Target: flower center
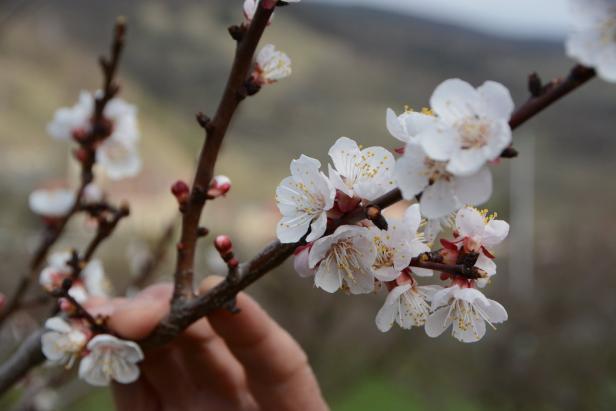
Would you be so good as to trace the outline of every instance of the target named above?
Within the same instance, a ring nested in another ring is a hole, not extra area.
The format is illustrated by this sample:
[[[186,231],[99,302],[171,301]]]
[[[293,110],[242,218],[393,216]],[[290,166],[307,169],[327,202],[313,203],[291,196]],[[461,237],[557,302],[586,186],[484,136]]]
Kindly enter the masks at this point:
[[[376,269],[387,267],[392,267],[394,264],[393,260],[395,250],[391,247],[386,244],[379,236],[375,236],[373,239],[377,252],[377,256],[375,261],[372,266]]]
[[[339,272],[342,272],[346,279],[351,281],[355,281],[355,275],[359,273],[365,273],[365,268],[360,259],[361,253],[355,248],[351,239],[350,238],[346,238],[337,241],[330,249],[324,261],[329,267],[335,266]]]
[[[453,177],[450,173],[446,171],[447,162],[436,161],[426,156],[424,162],[424,173],[429,179],[429,184],[433,184],[437,181],[443,179],[441,180],[449,181]]]
[[[488,143],[490,127],[488,123],[476,117],[469,117],[460,122],[457,127],[461,140],[461,149],[476,149],[484,146]]]

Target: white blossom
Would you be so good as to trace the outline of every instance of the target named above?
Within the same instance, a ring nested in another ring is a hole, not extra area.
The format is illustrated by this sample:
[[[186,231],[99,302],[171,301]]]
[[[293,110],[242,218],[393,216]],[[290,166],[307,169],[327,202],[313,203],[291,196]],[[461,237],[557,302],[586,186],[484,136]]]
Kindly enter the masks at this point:
[[[421,217],[419,211],[419,205],[415,204],[407,208],[402,221],[390,220],[386,231],[375,227],[371,228],[372,241],[376,249],[377,255],[373,265],[373,271],[376,278],[382,281],[392,281],[398,277],[401,271],[408,267],[412,258],[416,257],[425,252],[430,251],[430,248],[425,244],[417,233],[421,222]],[[412,267],[413,272],[420,276],[431,276],[433,271],[425,269]]]
[[[327,211],[333,207],[336,191],[324,174],[320,170],[320,162],[303,154],[299,159],[293,160],[290,167],[292,175],[282,180],[276,191],[276,199],[278,207],[283,217],[277,225],[277,237],[283,243],[289,243],[299,241],[310,228],[311,232],[305,241],[311,242],[319,238],[325,233],[327,222]]]
[[[435,116],[421,116],[422,122],[416,121],[417,134],[416,138],[431,160],[447,162],[445,169],[449,173],[460,176],[469,176],[475,174],[489,161],[496,160],[511,141],[511,129],[508,122],[515,106],[508,90],[500,83],[488,81],[476,89],[466,82],[459,79],[449,79],[437,86],[430,99],[431,109]]]
[[[336,292],[340,288],[348,289],[349,293],[356,294],[368,293],[374,291],[374,277],[371,268],[376,256],[376,251],[369,237],[369,229],[362,227],[345,225],[338,227],[333,234],[322,238],[314,242],[309,255],[309,268],[316,268],[315,279],[315,285],[330,293]]]
[[[583,64],[596,69],[598,75],[605,80],[611,82],[616,82],[616,2],[608,0],[571,0],[571,7],[572,29],[566,41],[566,51],[568,55]]]
[[[29,208],[35,213],[42,216],[50,218],[59,218],[65,216],[72,208],[75,202],[75,193],[71,190],[59,188],[60,189],[39,189],[32,192],[29,197]]]
[[[119,98],[113,98],[106,105],[103,114],[104,118],[111,123],[111,133],[96,149],[96,160],[111,179],[115,180],[135,176],[141,169],[141,160],[138,152],[137,143],[140,137],[136,116],[137,112],[136,107]],[[86,91],[81,91],[78,104],[69,108],[62,108],[56,111],[53,119],[47,127],[48,132],[54,139],[69,140],[78,131],[86,133],[90,132],[92,127],[91,119],[94,113],[95,99],[94,95]]]
[[[507,313],[503,306],[496,301],[488,299],[477,289],[466,287],[462,287],[457,284],[436,292],[432,298],[432,308],[433,312],[428,318],[425,324],[425,329],[428,336],[436,337],[443,333],[448,327],[452,326],[452,335],[461,342],[477,342],[485,335],[486,327],[486,322],[491,326],[496,323],[507,321]]]
[[[101,261],[97,259],[93,259],[87,263],[81,272],[79,279],[74,280],[68,293],[79,303],[85,302],[89,296],[108,297],[111,292],[111,284],[105,273]],[[50,255],[48,259],[47,265],[41,272],[39,278],[39,282],[46,290],[52,290],[61,287],[63,280],[72,276],[73,269],[68,264],[72,257],[71,252],[57,252]]]
[[[417,286],[414,281],[402,284],[395,287],[390,291],[382,308],[378,312],[375,321],[378,329],[383,332],[389,331],[395,321],[402,328],[409,329],[415,326],[423,326],[430,313],[430,307],[429,302],[433,294],[442,287],[436,286]]]
[[[393,173],[395,162],[393,155],[387,150],[382,147],[369,147],[362,150],[353,139],[341,136],[330,149],[328,153],[332,160],[333,166],[329,165],[329,178],[334,187],[350,197],[357,197],[368,200],[373,200],[396,187],[393,178]]]
[[[123,140],[109,137],[98,148],[96,152],[96,158],[97,162],[103,169],[109,178],[113,180],[119,180],[137,175],[141,171],[142,163],[137,146],[133,143]]]
[[[261,85],[266,84],[270,84],[287,77],[291,75],[291,59],[284,53],[275,49],[275,46],[271,44],[267,44],[261,48],[256,58],[256,67],[253,75],[257,83]]]
[[[455,220],[455,227],[460,247],[464,247],[465,251],[470,252],[478,252],[479,256],[474,266],[486,272],[488,277],[490,277],[496,274],[496,265],[493,261],[493,254],[489,249],[499,244],[507,237],[509,230],[509,224],[502,220],[495,219],[496,215],[487,216],[487,210],[480,211],[472,207],[465,207],[457,212]],[[481,281],[480,284],[484,285],[486,281]]]
[[[81,361],[79,369],[79,377],[94,386],[107,386],[113,380],[125,384],[132,383],[138,379],[140,372],[137,363],[143,360],[144,356],[142,351],[137,343],[120,339],[111,335],[104,334],[95,336],[86,346],[89,352]]]
[[[58,109],[54,114],[53,119],[47,126],[47,131],[54,139],[63,140],[69,140],[73,137],[73,132],[80,129],[85,130],[90,129],[90,120],[92,116],[94,108],[94,101],[91,93],[81,90],[78,101],[73,107],[66,107]]]
[[[70,368],[85,346],[87,338],[86,334],[77,328],[73,327],[60,317],[51,317],[45,323],[45,327],[48,331],[43,334],[41,338],[41,345],[43,353],[50,363],[57,365],[64,365],[68,368]]]
[[[444,217],[467,204],[474,205],[483,203],[489,199],[492,193],[492,176],[488,166],[483,166],[474,174],[467,176],[456,176],[447,170],[447,163],[443,161],[436,161],[429,157],[420,145],[412,142],[406,145],[403,156],[396,162],[394,174],[397,184],[405,199],[414,199],[418,194],[422,193],[420,201],[422,215],[430,219],[434,219]]]

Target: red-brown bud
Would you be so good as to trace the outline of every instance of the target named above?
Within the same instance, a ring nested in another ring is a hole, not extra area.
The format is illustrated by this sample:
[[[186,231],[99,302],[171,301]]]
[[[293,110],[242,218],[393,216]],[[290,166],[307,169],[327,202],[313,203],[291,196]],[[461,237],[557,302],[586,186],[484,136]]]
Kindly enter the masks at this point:
[[[226,195],[226,194],[231,188],[231,180],[227,177],[223,175],[219,175],[214,177],[211,182],[210,186],[207,193],[209,198],[215,198]]]
[[[177,199],[180,204],[183,204],[187,202],[190,191],[189,185],[181,180],[177,180],[171,187],[171,192]]]
[[[215,247],[219,253],[223,256],[231,251],[233,247],[231,239],[226,235],[220,235],[215,238],[214,243]]]

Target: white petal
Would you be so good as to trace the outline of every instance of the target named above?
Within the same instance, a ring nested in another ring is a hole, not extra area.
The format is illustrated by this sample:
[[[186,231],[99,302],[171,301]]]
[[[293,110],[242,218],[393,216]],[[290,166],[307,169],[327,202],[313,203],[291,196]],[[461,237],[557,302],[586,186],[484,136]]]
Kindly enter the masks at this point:
[[[421,211],[424,216],[428,218],[437,218],[445,216],[457,209],[459,204],[454,195],[454,183],[450,181],[437,180],[433,185],[427,187],[424,191],[421,197],[420,202]]]
[[[327,214],[323,211],[313,223],[312,221],[310,234],[307,236],[306,241],[311,242],[317,239],[322,237],[326,230],[327,224]]]
[[[504,322],[508,319],[508,315],[506,309],[499,303],[493,300],[488,300],[488,304],[480,303],[481,308],[488,317],[488,320],[492,323],[500,323]]]
[[[470,205],[476,205],[484,203],[491,197],[492,191],[492,174],[488,167],[482,167],[477,173],[467,177],[455,177],[454,186],[455,195],[461,204]]]
[[[452,335],[461,342],[470,343],[479,341],[485,334],[486,331],[485,322],[482,318],[476,315],[471,315],[471,320],[469,324],[465,324],[465,328],[460,328],[460,322],[456,321],[453,321]]]
[[[57,332],[45,332],[41,338],[41,348],[44,355],[47,359],[53,362],[60,362],[67,356],[67,352],[63,348],[65,344],[64,343],[67,337],[64,335]]]
[[[376,316],[375,321],[377,328],[382,332],[386,332],[390,330],[393,325],[398,312],[398,308],[397,305],[384,304],[379,310]]]
[[[429,337],[437,337],[443,333],[452,323],[452,318],[448,316],[449,311],[449,307],[445,306],[438,309],[430,315],[426,321],[425,325],[425,329],[426,333]]]
[[[411,112],[404,115],[403,120],[408,134],[412,139],[425,130],[429,128],[434,126],[438,122],[438,118],[434,116],[420,113],[421,112]]]
[[[324,290],[330,293],[335,293],[342,285],[342,277],[337,269],[330,269],[323,264],[319,265],[319,266],[315,275],[315,286]]]
[[[423,150],[419,145],[411,144],[406,146],[404,155],[397,160],[394,170],[395,179],[405,199],[412,199],[418,194],[423,191],[428,184],[429,180],[425,168],[425,164],[426,156]]]
[[[310,250],[307,248],[305,248],[294,257],[294,269],[300,276],[304,278],[314,276],[315,272],[309,265],[309,256]]]
[[[136,147],[132,144],[124,141],[113,138],[109,138],[96,150],[96,159],[110,179],[117,180],[135,176],[141,171],[142,165],[141,159]]]
[[[343,177],[354,179],[357,173],[357,166],[361,159],[361,152],[356,142],[350,138],[344,137],[340,137],[330,149],[328,153],[331,158],[335,168]]]
[[[382,147],[375,146],[364,149],[361,152],[362,161],[355,189],[356,194],[361,198],[369,200],[373,200],[384,194],[394,188],[393,173],[395,165],[395,160],[393,155],[387,150]]]
[[[101,365],[97,363],[98,361],[97,355],[89,354],[82,359],[80,363],[79,370],[79,377],[84,380],[88,383],[94,386],[105,386],[109,385],[110,381],[110,376],[103,372]]]
[[[402,125],[398,117],[392,109],[388,108],[386,112],[386,125],[387,129],[392,136],[397,139],[403,142],[408,142],[409,137]]]
[[[421,217],[420,208],[419,204],[414,204],[410,206],[405,210],[404,218],[405,228],[410,232],[413,237],[415,236],[418,230],[421,223]]]
[[[303,215],[284,217],[278,222],[277,229],[277,237],[281,243],[293,243],[299,241],[306,233],[311,223],[310,216],[303,214]]]
[[[509,230],[509,224],[502,220],[497,220],[492,219],[488,223],[485,228],[481,241],[484,246],[488,247],[492,247],[500,243],[507,237]]]
[[[508,121],[514,109],[514,103],[508,89],[502,84],[492,81],[485,81],[477,90],[485,105],[486,109],[486,114],[490,117],[503,119]]]
[[[124,384],[129,384],[136,381],[139,378],[140,372],[139,368],[136,364],[124,361],[120,359],[115,359],[112,364],[113,379],[118,382]]]
[[[482,216],[477,209],[470,207],[465,207],[457,212],[455,220],[456,229],[462,237],[479,237],[484,234],[485,224]]]
[[[353,198],[353,192],[352,188],[347,185],[343,180],[339,172],[330,165],[328,165],[329,173],[329,179],[333,187],[337,190],[339,190],[348,196]]]
[[[604,80],[610,82],[616,82],[616,38],[608,49],[602,51],[598,57],[596,67],[598,75]]]
[[[474,148],[457,150],[451,157],[446,169],[451,173],[457,176],[469,176],[475,174],[485,165],[488,160],[483,150]]]
[[[479,114],[477,108],[483,106],[478,92],[468,83],[459,79],[449,79],[441,83],[434,91],[430,100],[430,104],[433,111],[448,124],[453,124],[456,120],[476,114]]]
[[[484,271],[489,275],[487,276],[492,276],[496,274],[496,265],[493,260],[489,258],[482,253],[480,253],[478,258],[474,266]]]
[[[47,319],[45,323],[45,328],[51,330],[61,333],[69,333],[72,329],[70,325],[66,321],[60,317],[52,317]]]
[[[450,126],[442,122],[438,122],[431,126],[424,129],[421,133],[417,135],[417,139],[426,153],[431,159],[439,161],[447,161],[452,157],[458,148],[459,144],[459,139],[458,132]]]

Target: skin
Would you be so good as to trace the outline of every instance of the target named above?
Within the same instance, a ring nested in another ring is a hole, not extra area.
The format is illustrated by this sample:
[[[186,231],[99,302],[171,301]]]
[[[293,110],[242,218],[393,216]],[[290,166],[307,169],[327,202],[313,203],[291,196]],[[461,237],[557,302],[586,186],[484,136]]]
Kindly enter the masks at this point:
[[[304,352],[295,340],[283,329],[248,295],[240,293],[237,298],[237,305],[241,312],[235,315],[221,310],[193,324],[171,343],[145,353],[145,360],[140,364],[141,376],[135,383],[124,385],[114,383],[112,390],[117,410],[136,411],[144,410],[153,411],[189,410],[246,411],[320,411],[329,409],[323,399],[317,382]],[[144,339],[168,311],[172,288],[172,284],[157,284],[147,288],[132,299],[116,299],[112,301],[92,301],[89,308],[94,313],[109,315],[108,326],[122,338],[133,340]],[[210,277],[201,284],[200,292],[207,291],[221,280],[216,277]]]

